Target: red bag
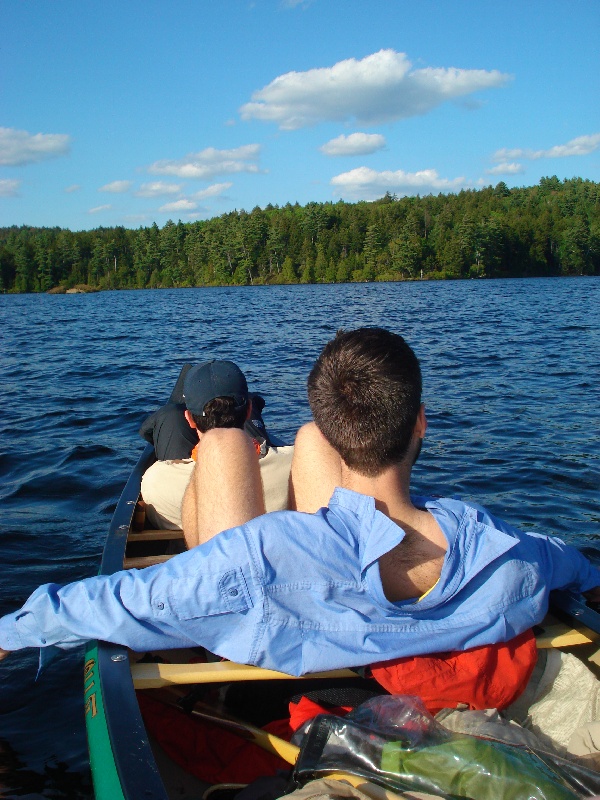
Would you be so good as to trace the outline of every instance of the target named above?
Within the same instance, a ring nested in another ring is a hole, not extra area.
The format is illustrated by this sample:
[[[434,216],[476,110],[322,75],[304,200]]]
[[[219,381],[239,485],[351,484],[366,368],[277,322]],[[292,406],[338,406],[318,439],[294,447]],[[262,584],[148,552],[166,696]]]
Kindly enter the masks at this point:
[[[408,657],[372,665],[370,670],[373,677],[390,693],[419,696],[433,715],[443,708],[454,708],[464,703],[470,709],[505,708],[515,701],[525,688],[537,661],[537,652],[534,634],[530,629],[508,642],[429,656]]]

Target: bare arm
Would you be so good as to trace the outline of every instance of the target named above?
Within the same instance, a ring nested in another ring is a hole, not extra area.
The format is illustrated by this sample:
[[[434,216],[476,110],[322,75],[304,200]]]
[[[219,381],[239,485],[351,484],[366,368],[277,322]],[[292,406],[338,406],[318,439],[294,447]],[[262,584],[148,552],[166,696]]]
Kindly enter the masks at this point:
[[[10,653],[10,651],[7,651],[1,648],[0,649],[0,661],[1,661],[7,657]]]

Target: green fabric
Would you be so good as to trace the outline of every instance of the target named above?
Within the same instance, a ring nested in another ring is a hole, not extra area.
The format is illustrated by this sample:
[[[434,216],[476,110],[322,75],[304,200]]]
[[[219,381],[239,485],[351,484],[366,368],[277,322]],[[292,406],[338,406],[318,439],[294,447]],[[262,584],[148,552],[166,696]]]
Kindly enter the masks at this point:
[[[413,788],[480,800],[572,800],[577,800],[577,795],[570,791],[538,759],[526,752],[497,743],[492,743],[473,737],[463,737],[415,750],[405,750],[400,742],[392,742],[383,746],[381,769],[388,773],[399,776]]]

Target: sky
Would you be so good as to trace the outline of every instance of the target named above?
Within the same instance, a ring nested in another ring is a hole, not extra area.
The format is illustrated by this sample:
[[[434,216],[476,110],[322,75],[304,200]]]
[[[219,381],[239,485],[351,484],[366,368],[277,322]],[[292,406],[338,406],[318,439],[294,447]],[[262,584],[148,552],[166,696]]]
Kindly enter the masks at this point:
[[[600,180],[600,0],[168,0],[0,0],[0,226],[27,225],[85,230],[122,225],[128,228],[214,217],[230,211],[290,203],[373,200],[389,192],[398,196],[447,193],[505,182],[510,187],[535,185],[543,176]]]

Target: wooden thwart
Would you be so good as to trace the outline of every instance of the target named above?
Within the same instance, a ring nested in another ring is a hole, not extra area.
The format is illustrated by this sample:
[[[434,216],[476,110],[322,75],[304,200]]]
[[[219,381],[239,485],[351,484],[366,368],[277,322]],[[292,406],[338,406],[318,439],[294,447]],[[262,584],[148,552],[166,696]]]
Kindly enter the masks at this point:
[[[172,530],[145,529],[138,532],[132,532],[128,540],[130,543],[142,541],[173,540],[180,540],[184,538],[182,529]]]
[[[551,623],[543,623],[541,633],[536,633],[536,645],[540,649],[567,647],[578,645],[588,644],[598,639],[600,635],[585,626],[574,628],[568,624],[553,619]]]
[[[135,689],[154,689],[177,684],[214,683],[222,682],[264,680],[299,680],[294,676],[277,671],[225,661],[218,662],[191,664],[147,663],[132,664],[131,669]],[[349,669],[308,674],[302,677],[307,679],[318,678],[354,678],[358,677],[357,673]]]

